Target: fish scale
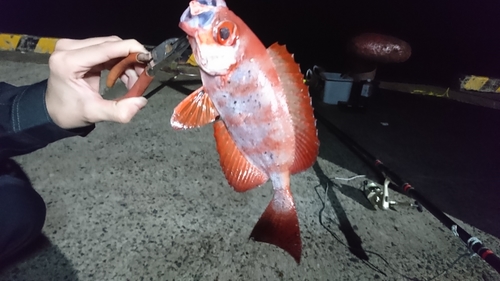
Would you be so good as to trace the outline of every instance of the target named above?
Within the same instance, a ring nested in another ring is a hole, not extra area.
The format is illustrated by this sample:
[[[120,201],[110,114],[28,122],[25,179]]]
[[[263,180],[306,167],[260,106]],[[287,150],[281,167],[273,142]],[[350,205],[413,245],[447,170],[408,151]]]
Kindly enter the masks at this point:
[[[249,76],[245,76],[250,81],[258,80],[257,84],[261,85],[260,89],[255,89],[255,83],[240,82],[241,73],[250,73],[246,70],[253,66],[243,63],[234,70],[229,79],[225,86],[221,91],[219,83],[208,84],[205,88],[225,124],[228,128],[230,134],[241,151],[250,158],[255,165],[262,169],[271,169],[275,170],[280,166],[284,165],[293,160],[293,152],[286,148],[293,146],[293,129],[289,121],[289,115],[285,107],[278,105],[279,101],[276,96],[262,94],[273,90],[271,84],[260,71],[251,71]],[[272,115],[267,112],[277,112],[280,118],[276,118],[276,114]],[[289,138],[290,142],[281,142]]]
[[[220,165],[229,185],[237,192],[245,192],[263,185],[270,180],[273,186],[273,197],[254,227],[250,235],[255,241],[272,244],[286,251],[300,264],[302,246],[298,217],[290,186],[290,175],[309,169],[316,160],[319,148],[315,119],[307,86],[303,82],[299,66],[285,47],[275,43],[267,49],[246,24],[228,8],[223,0],[205,1],[198,2],[193,0],[181,17],[179,25],[186,33],[192,48],[194,56],[199,66],[203,85],[185,99],[175,108],[171,118],[171,124],[174,129],[188,129],[212,124]]]

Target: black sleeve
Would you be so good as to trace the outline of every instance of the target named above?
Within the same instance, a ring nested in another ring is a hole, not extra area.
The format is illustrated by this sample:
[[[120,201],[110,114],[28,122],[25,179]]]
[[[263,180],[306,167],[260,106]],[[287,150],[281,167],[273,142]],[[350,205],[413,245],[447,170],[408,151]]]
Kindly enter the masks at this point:
[[[11,157],[29,153],[44,147],[51,143],[64,138],[75,136],[85,136],[91,132],[96,126],[92,125],[72,130],[62,129],[53,122],[47,111],[45,100],[45,96],[47,85],[47,80],[42,81],[31,85],[17,87],[0,81],[0,160]]]

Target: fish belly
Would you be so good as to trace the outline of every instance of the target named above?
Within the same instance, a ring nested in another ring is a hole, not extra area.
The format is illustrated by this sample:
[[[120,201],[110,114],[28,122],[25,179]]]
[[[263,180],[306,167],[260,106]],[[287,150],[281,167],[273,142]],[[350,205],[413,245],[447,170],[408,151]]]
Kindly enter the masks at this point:
[[[250,161],[256,166],[270,175],[276,172],[288,170],[293,161],[295,142],[292,122],[284,96],[276,87],[278,82],[272,83],[262,71],[250,70],[244,66],[234,70],[232,74],[225,82],[220,81],[216,87],[206,89],[236,145],[246,157]]]

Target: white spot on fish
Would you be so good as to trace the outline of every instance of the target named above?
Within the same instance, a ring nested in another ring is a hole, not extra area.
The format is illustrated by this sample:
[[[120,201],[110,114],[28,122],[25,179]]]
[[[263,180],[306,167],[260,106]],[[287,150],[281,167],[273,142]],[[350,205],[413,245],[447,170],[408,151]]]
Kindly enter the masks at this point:
[[[237,53],[239,44],[237,40],[237,43],[233,46],[224,46],[213,44],[200,44],[198,42],[197,60],[201,61],[200,67],[206,72],[211,75],[224,75],[228,72],[231,67],[237,63]]]

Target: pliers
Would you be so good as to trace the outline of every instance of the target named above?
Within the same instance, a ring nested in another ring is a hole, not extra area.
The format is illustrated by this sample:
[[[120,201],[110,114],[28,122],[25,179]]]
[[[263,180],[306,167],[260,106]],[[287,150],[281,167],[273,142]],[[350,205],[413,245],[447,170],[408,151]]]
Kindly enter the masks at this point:
[[[137,97],[142,96],[149,85],[150,85],[158,71],[175,72],[175,68],[174,63],[189,46],[189,42],[187,37],[171,38],[166,40],[159,45],[155,47],[148,53],[131,53],[112,67],[107,77],[106,86],[111,88],[128,67],[135,64],[148,64],[139,77],[137,81],[125,95],[114,100],[119,100],[132,97]]]

